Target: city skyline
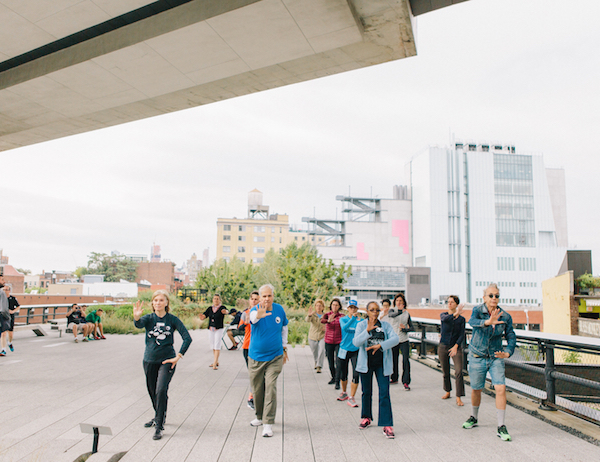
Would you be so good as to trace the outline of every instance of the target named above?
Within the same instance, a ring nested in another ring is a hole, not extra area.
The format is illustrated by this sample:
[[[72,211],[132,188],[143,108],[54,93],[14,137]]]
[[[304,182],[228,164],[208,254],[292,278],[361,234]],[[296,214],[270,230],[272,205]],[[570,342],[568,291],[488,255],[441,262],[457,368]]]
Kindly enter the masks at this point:
[[[3,170],[1,191],[5,206],[0,244],[13,266],[33,271],[74,268],[85,265],[90,252],[145,253],[153,241],[161,245],[163,257],[179,265],[208,246],[215,255],[217,217],[245,217],[247,193],[255,188],[261,190],[273,213],[288,213],[292,224],[300,224],[303,216],[335,217],[335,196],[340,194],[391,197],[393,185],[406,184],[404,165],[419,151],[431,145],[450,145],[453,138],[515,145],[520,153],[542,153],[547,167],[565,167],[570,248],[591,249],[596,259],[600,258],[600,248],[588,215],[598,196],[592,186],[600,164],[595,129],[598,124],[600,62],[594,58],[599,41],[600,4],[586,0],[573,5],[565,2],[472,0],[415,18],[418,56],[368,68],[237,98],[172,114],[1,153]]]

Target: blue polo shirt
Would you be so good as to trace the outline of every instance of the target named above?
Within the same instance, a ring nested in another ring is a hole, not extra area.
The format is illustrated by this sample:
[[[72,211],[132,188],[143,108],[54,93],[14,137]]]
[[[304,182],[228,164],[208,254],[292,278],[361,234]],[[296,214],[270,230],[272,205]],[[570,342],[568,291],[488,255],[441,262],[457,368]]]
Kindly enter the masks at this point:
[[[282,306],[274,303],[272,307],[271,315],[258,320],[257,322],[251,325],[251,338],[249,352],[249,357],[256,361],[265,362],[270,361],[279,355],[283,355],[282,332],[284,326],[287,326],[288,322],[285,312]],[[258,305],[251,309],[251,311],[257,311]]]

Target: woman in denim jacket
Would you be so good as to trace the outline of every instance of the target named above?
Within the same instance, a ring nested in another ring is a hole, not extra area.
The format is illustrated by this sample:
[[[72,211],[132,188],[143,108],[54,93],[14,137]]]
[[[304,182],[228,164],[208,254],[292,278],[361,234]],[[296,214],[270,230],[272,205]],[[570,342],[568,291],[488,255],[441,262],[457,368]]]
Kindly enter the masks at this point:
[[[372,404],[372,378],[374,373],[377,380],[379,392],[379,405],[378,426],[382,426],[384,435],[388,438],[394,438],[391,402],[389,393],[390,377],[393,371],[392,348],[399,343],[399,338],[390,324],[384,321],[379,321],[378,317],[381,310],[377,302],[368,302],[367,309],[368,318],[357,324],[353,344],[359,348],[357,364],[357,370],[360,374],[362,389],[362,404],[360,429],[366,429],[373,421]]]

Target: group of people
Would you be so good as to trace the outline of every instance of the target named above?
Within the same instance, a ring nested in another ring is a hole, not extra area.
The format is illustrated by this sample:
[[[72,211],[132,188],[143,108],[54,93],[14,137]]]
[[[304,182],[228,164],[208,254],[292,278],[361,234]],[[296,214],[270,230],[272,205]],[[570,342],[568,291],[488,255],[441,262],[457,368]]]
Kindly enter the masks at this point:
[[[11,295],[12,287],[10,283],[6,284],[3,275],[0,274],[0,356],[7,356],[7,349],[14,353],[13,337],[15,318],[19,311],[20,304],[15,297]]]
[[[99,308],[93,311],[86,315],[87,305],[79,305],[75,302],[66,314],[67,320],[67,328],[72,330],[74,337],[74,342],[78,344],[78,335],[80,332],[83,336],[82,342],[87,342],[93,340],[102,340],[106,339],[103,330],[102,317],[104,313],[103,309]]]
[[[402,381],[405,390],[410,391],[409,333],[413,328],[404,295],[400,293],[393,300],[371,301],[366,305],[366,319],[359,318],[357,302],[349,301],[347,316],[341,313],[342,303],[338,298],[331,300],[329,312],[325,313],[325,302],[319,298],[309,310],[305,320],[310,323],[309,344],[314,357],[315,373],[321,373],[327,355],[331,377],[330,383],[341,392],[337,399],[358,408],[355,397],[360,382],[362,388],[360,429],[367,429],[373,422],[373,376],[377,379],[379,405],[378,424],[387,438],[394,438],[390,385]],[[277,405],[277,379],[288,359],[287,352],[288,322],[283,306],[274,303],[274,288],[267,284],[251,294],[248,308],[240,314],[237,327],[244,336],[242,347],[250,378],[251,390],[247,405],[257,414],[249,425],[263,427],[262,436],[272,437]],[[503,361],[514,353],[516,340],[510,315],[498,307],[499,293],[497,285],[492,284],[484,290],[484,303],[473,308],[469,323],[473,329],[468,356],[471,385],[471,415],[463,425],[466,430],[477,426],[479,407],[487,373],[490,373],[495,392],[498,423],[497,435],[504,441],[512,440],[505,426],[506,394]],[[137,301],[133,311],[136,327],[146,328],[146,350],[143,363],[148,390],[156,415],[147,425],[156,427],[154,439],[161,439],[166,413],[168,387],[177,363],[187,351],[192,340],[183,323],[176,317],[168,313],[169,297],[165,291],[156,291],[152,299],[153,313],[142,317],[142,303]],[[459,298],[452,295],[448,301],[448,311],[441,314],[441,335],[438,351],[443,373],[444,400],[451,396],[450,357],[455,362],[456,404],[461,407],[464,394],[462,351],[465,334],[465,320]],[[220,296],[214,295],[212,305],[199,318],[209,320],[209,344],[214,354],[210,368],[217,369],[225,316],[229,312],[221,303]],[[176,355],[173,346],[173,331],[179,331],[184,343]],[[347,388],[350,363],[353,368],[351,386]],[[402,376],[399,370],[399,352],[403,355]],[[508,342],[503,348],[503,339]]]

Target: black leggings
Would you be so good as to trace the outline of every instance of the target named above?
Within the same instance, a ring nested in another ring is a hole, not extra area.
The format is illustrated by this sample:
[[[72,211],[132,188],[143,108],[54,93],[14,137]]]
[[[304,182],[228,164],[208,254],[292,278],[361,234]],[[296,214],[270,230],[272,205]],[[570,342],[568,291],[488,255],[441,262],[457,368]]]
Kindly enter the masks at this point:
[[[350,361],[352,363],[353,371],[352,383],[359,384],[359,374],[356,369],[357,364],[358,350],[356,351],[347,351],[344,359],[337,357],[337,372],[338,376],[336,381],[340,381],[344,382],[348,381],[349,363]]]
[[[336,374],[336,359],[339,348],[339,344],[331,344],[325,343],[325,350],[328,361],[330,371],[332,379],[337,379]]]
[[[169,385],[175,370],[171,363],[164,364],[160,363],[151,363],[143,361],[143,365],[146,376],[146,381],[147,387],[155,412],[155,422],[158,429],[163,427],[166,414],[168,397],[167,393]]]

